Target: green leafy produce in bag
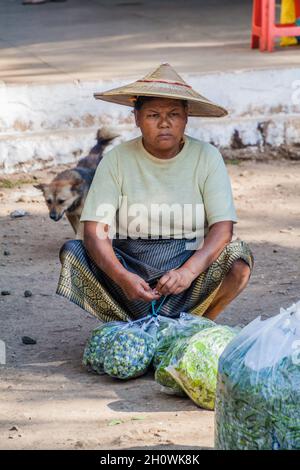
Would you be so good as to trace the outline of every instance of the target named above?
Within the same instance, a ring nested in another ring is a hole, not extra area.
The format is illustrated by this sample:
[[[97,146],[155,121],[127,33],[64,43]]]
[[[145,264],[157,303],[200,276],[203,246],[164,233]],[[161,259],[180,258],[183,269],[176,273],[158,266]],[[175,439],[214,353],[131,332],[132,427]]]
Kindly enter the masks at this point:
[[[214,410],[217,379],[218,361],[220,356],[228,344],[236,335],[236,331],[232,328],[225,326],[214,326],[198,333],[192,336],[188,341],[188,343],[183,353],[176,363],[172,364],[165,369],[193,401],[197,406],[210,410]]]
[[[101,325],[92,331],[92,333],[85,347],[83,355],[83,365],[87,367],[93,371],[99,374],[104,374],[104,359],[106,350],[111,340],[119,329],[119,328],[124,326],[124,322],[110,322]]]
[[[158,330],[158,337],[157,335],[158,342],[153,361],[153,365],[155,369],[158,367],[162,359],[164,359],[163,363],[163,368],[167,367],[168,363],[164,358],[167,352],[174,342],[181,338],[187,338],[192,336],[202,330],[215,326],[214,322],[204,317],[199,317],[195,315],[184,312],[181,312],[179,319],[174,320],[165,327]]]
[[[227,347],[220,358],[217,389],[215,422],[215,445],[217,449],[258,450],[300,450],[300,301],[286,310],[281,309],[280,314],[263,321],[259,317],[245,327],[233,341]]]
[[[168,371],[167,368],[174,363],[178,361],[179,357],[181,357],[186,348],[188,344],[188,338],[179,338],[175,341],[173,341],[172,345],[165,354],[156,369],[155,374],[155,381],[161,385],[162,385],[162,391],[168,394],[172,394],[180,396],[186,396],[185,392],[182,389],[173,378]]]

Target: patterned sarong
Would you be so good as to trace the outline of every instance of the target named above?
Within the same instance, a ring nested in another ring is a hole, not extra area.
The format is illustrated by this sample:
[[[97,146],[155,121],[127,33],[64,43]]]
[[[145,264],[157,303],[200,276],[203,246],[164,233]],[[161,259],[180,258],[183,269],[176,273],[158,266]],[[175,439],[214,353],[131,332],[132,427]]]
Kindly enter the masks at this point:
[[[56,293],[68,299],[95,316],[100,320],[105,322],[117,320],[125,321],[134,320],[146,316],[150,311],[151,303],[140,300],[128,300],[122,289],[97,266],[87,252],[81,240],[70,240],[63,245],[59,254],[62,266]],[[252,271],[254,263],[253,255],[247,243],[241,240],[236,240],[229,243],[214,262],[192,282],[191,286],[183,292],[179,294],[167,296],[160,310],[160,315],[176,318],[184,311],[199,315],[203,315],[213,300],[221,285],[223,280],[236,260],[241,259],[245,261]],[[186,239],[128,239],[124,240],[114,239],[113,244],[114,252],[121,263],[130,271],[141,276],[151,287],[155,286],[157,280],[167,271],[180,267],[195,252],[186,248]]]

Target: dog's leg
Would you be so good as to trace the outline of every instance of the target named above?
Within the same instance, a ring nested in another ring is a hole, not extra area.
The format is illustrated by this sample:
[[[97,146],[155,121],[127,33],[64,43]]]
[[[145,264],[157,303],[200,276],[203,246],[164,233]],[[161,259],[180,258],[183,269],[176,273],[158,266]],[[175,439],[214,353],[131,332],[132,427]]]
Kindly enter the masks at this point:
[[[78,215],[70,214],[66,212],[65,214],[75,233],[76,235],[78,230],[78,229],[80,221],[80,216]]]

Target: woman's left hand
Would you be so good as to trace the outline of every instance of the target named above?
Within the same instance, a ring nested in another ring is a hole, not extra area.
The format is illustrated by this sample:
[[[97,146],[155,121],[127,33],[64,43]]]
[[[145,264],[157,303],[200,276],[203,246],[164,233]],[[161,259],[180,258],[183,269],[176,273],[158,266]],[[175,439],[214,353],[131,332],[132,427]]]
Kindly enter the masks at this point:
[[[189,288],[194,278],[191,272],[186,268],[179,268],[177,269],[171,270],[163,275],[159,280],[155,288],[156,291],[163,295],[178,294]]]

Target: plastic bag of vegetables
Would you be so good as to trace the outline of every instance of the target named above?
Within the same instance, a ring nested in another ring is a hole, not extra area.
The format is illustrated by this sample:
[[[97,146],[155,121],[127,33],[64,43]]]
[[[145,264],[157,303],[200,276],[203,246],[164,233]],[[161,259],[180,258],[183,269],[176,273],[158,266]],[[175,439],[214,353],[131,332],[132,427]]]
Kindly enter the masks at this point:
[[[135,378],[146,373],[152,361],[157,343],[154,320],[152,319],[133,322],[118,330],[113,337],[106,351],[104,361],[104,371],[110,376],[121,379],[126,379]]]
[[[156,299],[151,302],[150,314],[146,317],[136,321],[128,323],[124,327],[120,328],[112,338],[105,354],[104,365],[104,371],[110,376],[121,379],[126,379],[135,378],[146,373],[152,362],[157,344],[157,340],[158,328],[161,332],[170,323],[157,315],[167,296],[163,296],[160,301],[158,307]]]
[[[102,324],[93,330],[87,343],[84,350],[83,357],[82,361],[84,366],[88,367],[91,370],[99,374],[104,374],[104,362],[105,354],[106,350],[112,339],[118,330],[123,327],[125,323],[116,321]]]
[[[165,321],[163,317],[158,317],[158,312],[166,298],[164,297],[157,308],[155,308],[156,301],[151,302],[151,314],[143,318],[136,321],[126,322],[112,322],[105,324],[94,330],[88,342],[84,352],[83,360],[83,364],[88,366],[96,372],[100,374],[105,373],[113,377],[121,379],[128,379],[137,377],[146,373],[152,361],[157,343],[157,331],[159,326],[161,330],[169,325],[169,321]]]
[[[172,353],[167,354],[168,350],[174,343],[176,341],[182,338],[187,338],[192,336],[196,333],[210,327],[215,326],[214,322],[204,317],[199,317],[195,315],[184,312],[182,312],[177,320],[176,318],[165,327],[158,330],[157,338],[158,342],[153,361],[153,365],[156,370],[163,358],[163,364],[160,370],[159,377],[161,377],[162,368],[163,370],[169,365],[169,361],[175,362]],[[159,378],[158,382],[164,385],[164,383]],[[164,370],[163,374],[165,374]]]
[[[113,377],[121,379],[128,379],[137,377],[146,373],[152,361],[157,343],[156,336],[156,332],[158,324],[156,319],[152,317],[146,317],[138,321],[128,322],[112,322],[102,325],[94,330],[85,348],[83,356],[83,364],[99,374],[105,373]]]
[[[215,326],[215,322],[203,317],[198,317],[192,314],[181,312],[179,319],[175,320],[158,334],[158,342],[153,361],[154,368],[156,369],[155,374],[155,379],[162,387],[162,391],[168,394],[175,394],[181,396],[186,396],[186,394],[170,374],[167,368],[172,365],[175,364],[182,355],[188,343],[189,338],[200,331]]]
[[[218,361],[220,356],[230,341],[234,338],[237,333],[235,329],[225,326],[215,326],[199,332],[187,340],[187,344],[183,349],[183,353],[174,364],[172,364],[165,369],[173,378],[177,383],[194,402],[197,406],[210,410],[214,410],[217,379]]]
[[[188,344],[188,338],[179,338],[171,344],[172,345],[165,354],[161,360],[155,371],[155,381],[161,385],[164,393],[181,396],[186,396],[186,394],[183,390],[180,385],[178,385],[167,369],[169,366],[177,362],[182,355],[186,348]]]
[[[216,428],[215,443],[218,449],[238,449],[253,450],[300,449],[300,301],[286,310],[281,309],[280,314],[264,321],[259,317],[244,328],[225,350],[220,358],[218,380],[216,406]]]

